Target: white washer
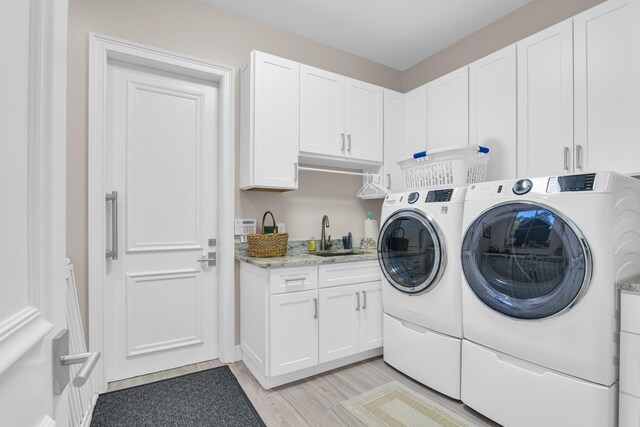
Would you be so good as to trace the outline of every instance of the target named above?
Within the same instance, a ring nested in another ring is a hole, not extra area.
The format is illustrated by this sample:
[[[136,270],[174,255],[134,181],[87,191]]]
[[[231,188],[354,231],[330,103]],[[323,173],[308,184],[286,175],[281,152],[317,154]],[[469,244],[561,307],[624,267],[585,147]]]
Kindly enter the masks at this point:
[[[414,191],[387,196],[383,204],[381,219],[382,225],[378,245],[378,256],[385,279],[382,286],[384,343],[384,361],[418,381],[446,395],[460,400],[460,369],[462,326],[460,248],[461,225],[466,187]]]
[[[462,399],[467,405],[505,426],[615,426],[617,417],[619,324],[619,297],[615,288],[616,281],[640,274],[640,180],[609,172],[484,183],[471,185],[466,193],[463,227],[465,231],[462,244],[464,340],[462,347]]]

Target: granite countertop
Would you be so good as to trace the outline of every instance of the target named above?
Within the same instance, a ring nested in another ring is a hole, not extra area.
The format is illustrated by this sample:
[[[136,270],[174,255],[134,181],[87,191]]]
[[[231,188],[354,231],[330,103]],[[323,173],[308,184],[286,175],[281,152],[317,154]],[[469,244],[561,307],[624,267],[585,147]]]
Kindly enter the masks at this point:
[[[263,268],[294,267],[301,266],[364,261],[377,260],[377,254],[376,249],[366,249],[354,248],[354,250],[366,252],[361,254],[333,256],[326,257],[315,255],[307,250],[307,241],[289,241],[287,255],[280,257],[257,258],[248,256],[248,245],[245,243],[236,243],[235,250],[235,259],[239,261],[248,263],[255,266]],[[344,250],[342,246],[342,241],[337,240],[333,240],[332,250]]]
[[[640,294],[640,276],[637,276],[617,283],[617,286],[620,290],[628,292],[632,292]]]

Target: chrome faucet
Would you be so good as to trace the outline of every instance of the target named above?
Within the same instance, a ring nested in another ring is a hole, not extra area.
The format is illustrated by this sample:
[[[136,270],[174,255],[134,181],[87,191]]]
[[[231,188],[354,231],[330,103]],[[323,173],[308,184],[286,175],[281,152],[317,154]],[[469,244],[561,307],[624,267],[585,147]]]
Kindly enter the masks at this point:
[[[331,237],[330,234],[328,239],[325,238],[325,228],[327,228],[330,226],[329,221],[328,215],[324,215],[322,219],[321,233],[320,246],[320,250],[327,250],[331,248],[332,244],[330,240]]]

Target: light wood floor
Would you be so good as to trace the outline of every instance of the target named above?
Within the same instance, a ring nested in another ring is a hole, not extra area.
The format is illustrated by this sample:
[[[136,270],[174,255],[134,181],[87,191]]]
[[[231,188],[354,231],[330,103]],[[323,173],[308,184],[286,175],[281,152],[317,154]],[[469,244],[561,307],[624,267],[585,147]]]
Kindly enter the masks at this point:
[[[228,365],[267,426],[311,426],[315,427],[338,426],[362,426],[363,424],[344,409],[340,403],[388,382],[394,380],[399,382],[418,393],[437,402],[480,426],[499,426],[459,402],[449,398],[420,384],[384,363],[381,357],[375,358],[269,390],[264,390],[241,361]],[[214,360],[111,383],[108,390],[113,391],[220,366],[219,360]]]

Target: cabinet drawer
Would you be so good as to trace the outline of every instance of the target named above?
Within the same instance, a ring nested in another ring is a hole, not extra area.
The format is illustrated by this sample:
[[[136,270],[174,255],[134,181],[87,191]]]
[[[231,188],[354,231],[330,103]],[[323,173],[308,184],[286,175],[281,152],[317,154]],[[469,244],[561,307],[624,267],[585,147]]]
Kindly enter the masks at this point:
[[[317,266],[306,266],[302,267],[298,267],[275,269],[270,269],[270,294],[276,294],[295,291],[317,289],[318,279]]]
[[[621,330],[638,334],[640,334],[640,295],[632,293],[621,292]]]
[[[377,261],[364,261],[360,262],[333,264],[329,265],[327,264],[318,266],[318,284],[320,288],[343,285],[354,284],[377,281],[381,280],[381,270]]]
[[[640,398],[640,335],[631,334],[623,331],[620,335],[620,391],[626,393],[633,395]]]

